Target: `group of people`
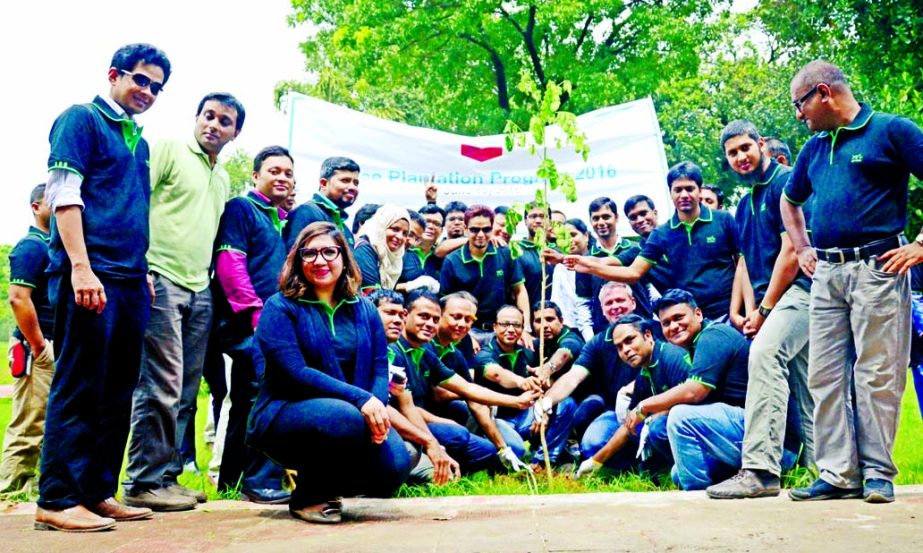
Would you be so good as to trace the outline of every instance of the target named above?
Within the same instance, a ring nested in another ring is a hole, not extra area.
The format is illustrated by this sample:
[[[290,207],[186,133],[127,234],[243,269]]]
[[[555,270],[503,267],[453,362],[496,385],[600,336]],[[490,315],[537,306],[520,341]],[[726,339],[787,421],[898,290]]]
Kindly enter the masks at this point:
[[[578,479],[600,470],[668,470],[677,486],[723,499],[778,495],[782,471],[799,464],[817,467],[818,480],[788,493],[794,501],[862,497],[869,502],[893,502],[893,447],[911,347],[911,268],[923,260],[923,233],[910,243],[905,236],[909,174],[923,178],[923,131],[907,118],[879,113],[856,101],[841,70],[824,61],[809,62],[791,81],[795,115],[815,133],[790,169],[790,153],[770,149],[755,125],[743,120],[730,122],[717,140],[746,191],[731,216],[693,162],[679,162],[666,175],[675,214],[662,224],[649,196],[631,196],[620,206],[608,196],[590,202],[587,222],[533,203],[523,211],[527,237],[518,241],[504,224],[510,208],[452,202],[439,207],[436,185],[427,185],[422,208],[364,204],[349,221],[360,191],[360,165],[345,156],[325,159],[313,198],[295,207],[295,161],[283,146],[264,147],[254,159],[251,190],[231,199],[228,175],[217,156],[242,130],[246,110],[230,93],[208,93],[196,107],[192,137],[158,141],[150,151],[133,117],[152,106],[172,74],[168,56],[149,44],[130,44],[116,51],[108,71],[110,94],[65,110],[51,128],[48,181],[30,195],[35,224],[11,254],[11,300],[18,328],[10,346],[21,372],[0,470],[1,492],[29,490],[40,458],[36,529],[103,531],[121,521],[149,519],[154,511],[190,510],[207,498],[176,481],[188,461],[195,462],[195,401],[204,375],[214,399],[215,419],[225,394],[230,399],[217,486],[259,503],[288,503],[293,518],[331,524],[342,520],[343,496],[390,496],[405,482],[443,482],[474,471],[556,471],[567,465]],[[618,217],[626,216],[639,241],[617,233]],[[126,445],[128,456],[122,501],[115,500]]]

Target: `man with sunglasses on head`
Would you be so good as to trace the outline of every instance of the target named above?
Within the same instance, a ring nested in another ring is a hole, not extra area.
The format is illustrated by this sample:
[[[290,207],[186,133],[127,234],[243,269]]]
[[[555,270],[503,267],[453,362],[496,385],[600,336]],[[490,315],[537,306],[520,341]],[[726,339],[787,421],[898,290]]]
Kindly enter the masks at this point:
[[[129,430],[132,394],[138,380],[144,331],[152,297],[146,280],[150,201],[149,148],[134,117],[150,108],[170,76],[171,65],[165,53],[148,44],[129,44],[116,51],[108,68],[109,95],[69,108],[57,118],[50,132],[49,177],[45,196],[54,214],[49,249],[49,295],[55,310],[56,375],[50,390],[41,467],[40,496],[35,516],[35,529],[74,531],[97,531],[112,528],[117,521],[151,518],[150,509],[127,507],[114,500]]]
[[[354,204],[359,194],[360,167],[354,160],[344,157],[331,157],[324,160],[321,165],[319,184],[319,188],[310,201],[304,203],[290,213],[283,231],[283,238],[286,251],[290,250],[301,231],[311,223],[323,221],[335,224],[344,235],[351,247],[354,243],[353,233],[346,223],[348,216],[346,210]]]
[[[903,234],[907,221],[909,175],[923,178],[923,130],[908,118],[877,112],[856,100],[840,67],[817,59],[802,67],[791,81],[790,90],[796,118],[815,134],[801,150],[780,203],[783,220],[803,271],[813,278],[810,301],[809,388],[814,398],[815,454],[819,477],[811,486],[789,491],[794,500],[861,498],[873,504],[894,501],[893,480],[897,474],[893,452],[910,354],[910,282],[906,271],[923,260],[923,232],[909,245]],[[810,241],[801,205],[810,199],[813,203]]]
[[[162,140],[154,145],[151,162],[151,243],[147,254],[149,277],[156,293],[146,332],[141,376],[133,397],[132,426],[124,499],[126,503],[159,511],[192,509],[197,502],[206,502],[205,494],[178,485],[177,478],[184,468],[177,449],[194,417],[205,352],[212,321],[212,297],[209,285],[213,246],[220,219],[230,195],[230,176],[217,158],[223,147],[238,136],[245,118],[245,110],[235,97],[226,93],[210,93],[199,102],[192,136],[185,139]]]
[[[440,291],[444,296],[458,291],[466,291],[478,298],[477,320],[470,333],[481,343],[485,343],[493,337],[493,325],[499,308],[506,303],[508,298],[515,298],[516,305],[525,316],[526,321],[531,322],[528,294],[524,284],[525,280],[520,265],[513,260],[508,248],[495,246],[491,241],[494,213],[489,207],[482,205],[472,205],[465,213],[465,223],[468,235],[466,244],[446,257],[440,276]],[[527,325],[522,333],[524,341],[530,348],[532,343],[531,326]]]
[[[233,361],[231,372],[230,393],[231,404],[218,484],[219,491],[236,489],[239,482],[242,495],[253,502],[271,504],[288,502],[290,493],[282,489],[282,469],[263,455],[245,444],[247,421],[257,394],[262,366],[253,339],[265,301],[278,290],[280,273],[287,254],[282,238],[282,230],[287,213],[282,207],[294,185],[293,160],[287,149],[280,146],[270,146],[260,151],[254,159],[252,178],[255,187],[245,195],[230,199],[221,218],[216,242],[216,277],[224,298],[216,302],[217,340]]]

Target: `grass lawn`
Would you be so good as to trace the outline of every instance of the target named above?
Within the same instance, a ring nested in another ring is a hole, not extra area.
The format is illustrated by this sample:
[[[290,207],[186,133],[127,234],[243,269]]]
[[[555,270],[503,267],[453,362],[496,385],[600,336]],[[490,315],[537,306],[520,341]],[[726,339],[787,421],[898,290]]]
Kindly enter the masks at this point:
[[[908,385],[903,397],[901,421],[895,449],[895,458],[900,471],[896,484],[923,484],[923,421],[918,408],[913,385],[908,374]],[[426,486],[403,486],[397,495],[403,497],[465,495],[500,495],[529,494],[532,486],[525,476],[498,476],[491,478],[483,471],[442,487]],[[598,476],[577,482],[566,478],[556,477],[550,486],[546,477],[537,478],[538,492],[544,494],[663,490],[675,488],[666,477],[667,484],[659,485],[648,475],[621,474],[623,475]],[[185,473],[180,478],[180,482],[189,487],[205,491],[210,499],[237,499],[236,494],[219,495],[204,473],[212,453],[204,442],[204,430],[208,397],[203,389],[199,398],[199,407],[196,419],[197,437],[197,461],[204,474]],[[783,485],[787,487],[809,483],[813,477],[807,470],[800,469],[784,478]],[[6,429],[11,411],[11,398],[0,398],[0,429]],[[0,364],[0,384],[11,383],[5,354]],[[0,343],[0,347],[5,351],[5,343]]]

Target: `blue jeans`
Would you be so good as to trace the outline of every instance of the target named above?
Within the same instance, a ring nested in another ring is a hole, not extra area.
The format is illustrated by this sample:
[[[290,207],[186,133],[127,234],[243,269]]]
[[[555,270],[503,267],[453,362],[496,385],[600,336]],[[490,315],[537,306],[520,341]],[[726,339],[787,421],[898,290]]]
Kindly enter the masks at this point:
[[[674,478],[677,484],[684,490],[697,490],[704,489],[716,481],[736,472],[741,467],[742,447],[744,432],[744,409],[721,403],[700,405],[676,405],[671,409],[667,418],[667,432],[675,463]]]
[[[140,377],[134,392],[125,489],[130,494],[169,485],[182,473],[182,465],[177,450],[189,425],[194,423],[195,403],[201,378],[207,340],[212,320],[212,299],[210,287],[196,293],[177,285],[164,276],[154,274],[155,298],[146,330]]]
[[[411,469],[409,454],[404,442],[392,427],[383,444],[374,444],[367,424],[359,409],[346,401],[330,398],[320,398],[287,403],[278,413],[259,441],[266,454],[279,463],[298,472],[295,489],[291,497],[290,508],[297,509],[327,501],[340,496],[364,495],[378,497],[390,497],[406,479]]]
[[[448,455],[458,462],[463,473],[469,474],[482,470],[495,467],[498,461],[497,449],[489,440],[473,434],[465,427],[458,424],[436,423],[427,423],[429,429],[441,446],[445,448]]]
[[[581,459],[589,459],[605,446],[621,425],[618,421],[615,412],[610,410],[605,412],[594,420],[587,429],[581,442]],[[633,438],[624,448],[606,462],[608,468],[619,471],[632,469],[639,467],[639,462],[636,456],[638,444],[637,440]],[[667,451],[669,457],[670,452],[666,429],[666,417],[659,417],[650,421],[647,442],[648,446],[659,452]]]
[[[549,450],[548,454],[549,462],[555,463],[566,443],[571,428],[576,407],[575,400],[567,398],[555,406],[555,414],[551,419],[546,431],[546,439]],[[529,408],[523,410],[514,418],[507,420],[522,438],[528,438],[531,434],[530,430],[534,417],[533,410]],[[543,463],[545,456],[544,452],[540,449],[533,455],[532,464]]]
[[[150,299],[145,276],[129,279],[112,279],[100,277],[108,299],[102,314],[76,305],[71,280],[71,273],[51,275],[48,288],[56,319],[54,340],[56,368],[49,395],[42,455],[39,504],[43,509],[62,510],[78,505],[92,506],[115,495],[129,431],[132,397],[140,372],[142,343],[150,306]]]
[[[523,438],[512,424],[506,420],[502,419],[495,419],[498,430],[507,444],[518,457],[522,458],[525,453],[525,443]]]
[[[606,407],[605,402],[602,396],[597,394],[591,394],[579,402],[574,417],[572,427],[578,439],[582,439],[590,425],[601,415],[606,411]]]

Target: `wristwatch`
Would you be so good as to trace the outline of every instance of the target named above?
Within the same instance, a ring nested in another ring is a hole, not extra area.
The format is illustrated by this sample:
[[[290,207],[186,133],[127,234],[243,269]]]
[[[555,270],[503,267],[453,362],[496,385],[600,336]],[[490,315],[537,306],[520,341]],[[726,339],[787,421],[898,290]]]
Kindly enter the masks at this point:
[[[768,316],[772,310],[772,307],[767,307],[761,304],[760,304],[758,308],[758,311],[760,315],[764,317],[768,317]]]
[[[917,236],[914,241],[917,245],[923,246],[923,230],[921,230],[921,231]]]

